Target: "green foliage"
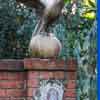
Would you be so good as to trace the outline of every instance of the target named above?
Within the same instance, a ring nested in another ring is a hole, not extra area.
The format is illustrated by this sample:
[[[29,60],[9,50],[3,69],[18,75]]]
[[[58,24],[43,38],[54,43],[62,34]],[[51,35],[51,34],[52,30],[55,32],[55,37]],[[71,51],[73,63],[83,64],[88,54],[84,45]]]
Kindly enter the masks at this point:
[[[15,7],[15,2],[12,2],[12,0],[7,1],[5,0],[0,0],[0,58],[2,58],[8,56],[12,56],[13,55],[12,50],[14,47],[16,39],[16,35],[15,30],[16,32],[16,26],[17,26],[15,18],[16,18],[15,8],[14,5]]]
[[[59,56],[60,59],[66,59],[71,57],[75,57],[77,59],[78,63],[78,68],[77,70],[78,76],[77,80],[78,84],[78,93],[77,100],[96,100],[97,96],[96,95],[97,88],[96,87],[96,77],[97,71],[96,71],[97,45],[96,47],[97,36],[96,27],[97,29],[96,14],[96,2],[91,0],[65,0],[64,15],[60,16],[60,18],[55,21],[48,29],[49,32],[53,32],[59,39],[63,45],[63,49],[60,55]],[[32,33],[38,20],[38,17],[35,12],[35,9],[29,8],[21,4],[17,4],[15,0],[0,0],[0,57],[1,59],[10,58],[15,58],[17,59],[22,58],[29,57],[28,49],[28,45],[31,38]]]
[[[64,0],[64,2],[65,4],[71,1],[69,0]]]

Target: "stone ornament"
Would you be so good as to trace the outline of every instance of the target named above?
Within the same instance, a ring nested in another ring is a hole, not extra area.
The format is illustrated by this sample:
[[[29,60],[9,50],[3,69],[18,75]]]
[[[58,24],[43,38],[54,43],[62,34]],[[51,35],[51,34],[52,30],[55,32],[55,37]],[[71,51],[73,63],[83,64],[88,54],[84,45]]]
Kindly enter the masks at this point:
[[[58,80],[42,80],[44,81],[40,82],[40,87],[38,91],[36,96],[35,97],[34,96],[35,100],[63,100],[64,87],[62,82]]]

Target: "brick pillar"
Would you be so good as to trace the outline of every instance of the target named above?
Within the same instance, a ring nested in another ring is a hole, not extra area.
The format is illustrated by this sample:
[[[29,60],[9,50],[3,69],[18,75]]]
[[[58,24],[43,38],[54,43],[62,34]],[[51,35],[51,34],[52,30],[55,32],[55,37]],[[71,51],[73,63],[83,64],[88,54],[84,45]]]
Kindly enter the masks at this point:
[[[64,60],[50,59],[46,59],[32,58],[28,58],[30,59],[18,60],[1,60],[0,63],[0,100],[33,100],[32,98],[36,93],[39,87],[40,81],[43,80],[53,79],[54,80],[64,80],[64,88],[65,86],[63,100],[76,100],[76,70],[77,64],[75,59],[69,59],[65,61]]]
[[[57,80],[65,80],[64,86],[65,84],[64,96],[64,100],[76,100],[76,66],[77,64],[75,60],[73,59],[69,59],[66,61],[62,60],[50,59],[25,59],[24,62],[24,68],[29,71],[27,71],[27,90],[28,88],[27,94],[28,100],[31,100],[35,94],[37,89],[39,88],[39,84],[40,80],[46,80],[50,79]]]

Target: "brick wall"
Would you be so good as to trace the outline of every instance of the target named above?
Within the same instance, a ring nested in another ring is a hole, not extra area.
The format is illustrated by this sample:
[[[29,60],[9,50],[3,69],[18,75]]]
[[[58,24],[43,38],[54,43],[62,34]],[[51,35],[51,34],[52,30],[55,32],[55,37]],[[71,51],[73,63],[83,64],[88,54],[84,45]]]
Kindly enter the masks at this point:
[[[0,100],[34,100],[32,99],[39,87],[40,81],[41,80],[46,80],[50,79],[57,80],[64,80],[64,93],[63,100],[76,100],[76,69],[77,65],[76,60],[72,59],[68,59],[67,61],[51,59],[44,59],[32,58],[34,59],[29,58],[31,59],[17,60],[0,60]]]

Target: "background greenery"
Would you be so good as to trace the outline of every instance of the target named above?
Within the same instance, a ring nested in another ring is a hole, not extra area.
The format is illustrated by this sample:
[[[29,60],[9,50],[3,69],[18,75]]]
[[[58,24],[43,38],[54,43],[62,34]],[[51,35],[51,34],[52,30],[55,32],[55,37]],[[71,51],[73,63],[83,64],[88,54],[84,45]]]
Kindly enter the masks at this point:
[[[77,88],[78,95],[77,96],[77,100],[96,100],[97,98],[97,89],[96,85],[97,79],[96,80],[97,71],[96,67],[97,49],[97,45],[96,47],[97,41],[97,30],[96,11],[96,1],[94,0],[65,0],[65,4],[63,12],[64,12],[64,15],[61,15],[58,20],[53,23],[49,28],[48,30],[51,32],[55,33],[62,43],[63,47],[63,49],[61,53],[58,58],[63,59],[67,59],[71,57],[73,57],[77,59],[78,63],[77,74],[78,72],[77,83],[78,83]],[[30,8],[25,6],[21,4],[17,4],[15,0],[0,0],[0,59],[12,59],[10,58],[19,59],[29,57],[28,49],[28,45],[31,37],[31,35],[38,20],[38,18],[35,12],[35,9]]]

